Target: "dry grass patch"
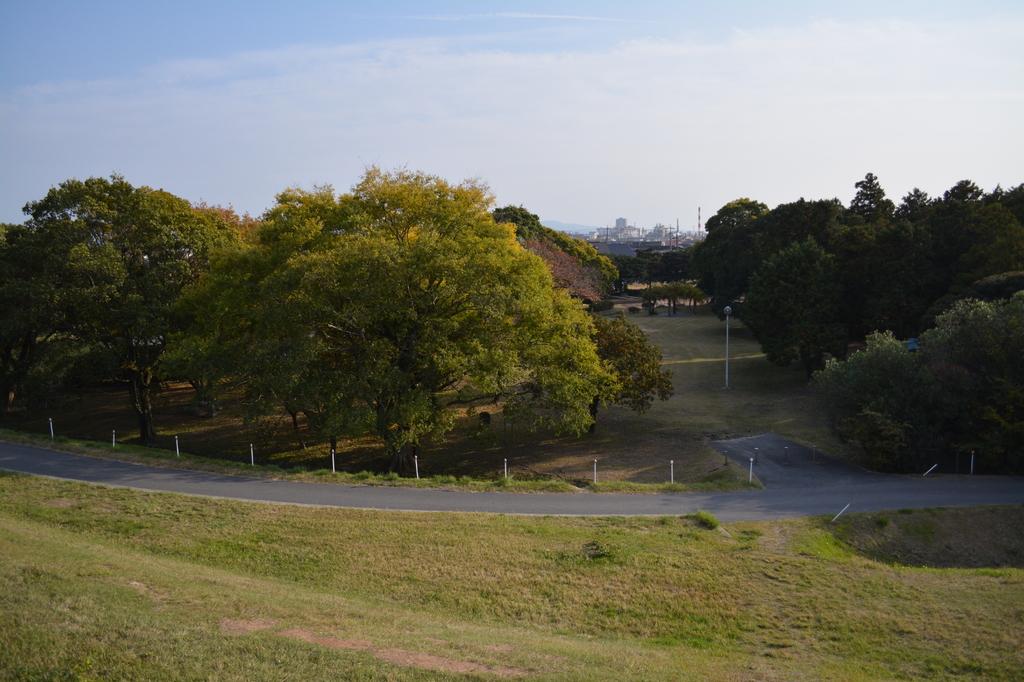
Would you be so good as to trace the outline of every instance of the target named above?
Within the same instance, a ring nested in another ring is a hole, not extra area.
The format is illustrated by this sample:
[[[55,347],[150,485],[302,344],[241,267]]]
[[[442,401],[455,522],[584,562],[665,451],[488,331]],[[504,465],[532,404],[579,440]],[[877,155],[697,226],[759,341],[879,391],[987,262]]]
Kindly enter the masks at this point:
[[[481,429],[476,417],[465,417],[445,443],[425,444],[419,455],[423,476],[471,477],[490,487],[565,489],[590,483],[592,459],[599,459],[600,481],[668,485],[670,459],[675,461],[675,480],[685,488],[724,489],[743,486],[744,479],[734,472],[721,473],[722,458],[707,445],[710,440],[751,435],[769,431],[837,453],[844,448],[830,433],[820,403],[813,397],[800,368],[778,368],[765,360],[757,343],[737,320],[732,326],[732,389],[723,390],[724,325],[704,310],[698,314],[630,316],[662,350],[677,391],[670,400],[657,402],[643,416],[617,406],[601,410],[596,433],[577,438],[525,432],[520,426],[505,422],[499,408],[492,408],[491,428]],[[238,395],[227,394],[216,417],[199,417],[190,406],[193,393],[187,384],[169,383],[156,397],[157,446],[168,456],[163,463],[172,467],[182,464],[173,457],[175,433],[180,436],[181,450],[194,456],[190,465],[238,471],[248,463],[249,443],[256,443],[256,461],[274,476],[297,470],[330,470],[329,448],[309,436],[300,418],[300,432],[294,432],[290,418],[282,413],[251,422],[245,421]],[[122,388],[105,386],[71,396],[58,408],[15,416],[18,428],[44,436],[48,431],[47,417],[54,416],[58,434],[109,444],[111,429],[130,439],[136,424]],[[338,467],[349,474],[384,471],[386,463],[381,445],[372,437],[341,441],[337,458]],[[515,481],[510,485],[500,481],[506,458]],[[119,457],[133,456],[130,442],[126,442]],[[392,484],[369,476],[358,482]],[[436,485],[466,485],[452,480],[432,482]],[[110,456],[109,449],[100,448],[97,454]]]

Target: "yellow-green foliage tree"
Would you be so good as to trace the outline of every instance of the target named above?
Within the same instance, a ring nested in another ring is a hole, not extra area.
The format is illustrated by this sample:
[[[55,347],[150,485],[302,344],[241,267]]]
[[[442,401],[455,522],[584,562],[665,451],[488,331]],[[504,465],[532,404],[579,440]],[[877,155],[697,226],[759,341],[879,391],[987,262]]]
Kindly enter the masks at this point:
[[[597,331],[595,338],[600,356],[610,367],[616,379],[617,390],[609,396],[596,396],[591,406],[592,415],[596,419],[601,402],[625,406],[641,414],[649,409],[655,399],[666,400],[673,395],[672,373],[661,366],[662,356],[660,349],[649,341],[643,331],[636,325],[623,318],[621,314],[615,317],[592,316]]]
[[[615,392],[615,380],[596,353],[591,317],[567,293],[556,288],[542,260],[519,245],[513,227],[495,222],[489,211],[492,198],[484,186],[471,182],[455,185],[429,175],[402,171],[393,173],[371,169],[350,193],[337,197],[328,189],[284,192],[265,217],[254,245],[226,256],[194,295],[208,298],[210,308],[223,314],[218,344],[253,409],[272,412],[284,405],[307,416],[312,429],[325,438],[370,433],[382,439],[393,470],[407,470],[413,448],[426,437],[441,437],[453,427],[457,406],[498,399],[518,418],[562,432],[583,433],[593,421],[589,409],[594,397]]]

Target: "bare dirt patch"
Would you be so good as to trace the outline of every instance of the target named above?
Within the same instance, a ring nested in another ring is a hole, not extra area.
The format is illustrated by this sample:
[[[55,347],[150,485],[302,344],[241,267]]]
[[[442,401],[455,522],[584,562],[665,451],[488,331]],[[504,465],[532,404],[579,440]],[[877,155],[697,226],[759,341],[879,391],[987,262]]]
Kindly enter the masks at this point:
[[[141,595],[151,599],[156,602],[162,603],[166,600],[167,596],[164,592],[159,591],[144,583],[136,580],[129,580],[126,584]]]
[[[759,537],[758,542],[759,546],[764,550],[774,554],[784,554],[787,550],[794,532],[794,528],[790,526],[782,524],[771,524],[764,529],[764,534]]]
[[[376,657],[380,659],[396,665],[414,667],[441,672],[450,672],[464,674],[489,674],[501,677],[513,677],[527,674],[525,670],[502,666],[493,666],[467,661],[455,660],[434,655],[397,649],[378,649],[373,652]]]
[[[502,645],[495,644],[491,645],[485,645],[484,648],[488,651],[496,653],[510,653],[513,651],[513,647],[510,645]]]
[[[232,635],[241,635],[259,631],[267,630],[274,627],[277,623],[274,619],[222,619],[220,622],[220,628],[222,633]]]
[[[77,505],[77,501],[67,498],[55,498],[44,502],[45,506],[52,508],[70,508]]]
[[[506,666],[496,666],[473,662],[448,658],[436,655],[393,648],[379,648],[374,646],[372,642],[358,639],[346,639],[321,635],[299,628],[294,628],[278,633],[280,636],[326,647],[331,649],[365,651],[371,654],[380,660],[396,665],[448,673],[471,674],[487,674],[502,677],[516,677],[526,675],[528,671]]]

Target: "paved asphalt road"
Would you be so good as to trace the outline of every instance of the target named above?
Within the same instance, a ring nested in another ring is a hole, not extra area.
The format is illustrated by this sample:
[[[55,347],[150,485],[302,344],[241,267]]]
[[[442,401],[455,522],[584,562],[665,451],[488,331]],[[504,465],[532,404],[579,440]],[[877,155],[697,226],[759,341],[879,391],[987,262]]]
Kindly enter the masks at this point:
[[[254,501],[387,510],[478,512],[551,515],[672,515],[707,509],[723,520],[766,519],[836,513],[849,502],[851,512],[903,508],[1024,503],[1024,477],[936,475],[928,478],[871,473],[830,460],[773,435],[715,443],[716,448],[745,465],[758,447],[754,472],[765,481],[766,489],[724,493],[625,494],[472,492],[394,487],[350,486],[252,478],[156,467],[80,456],[30,446],[0,442],[0,469],[114,486]]]

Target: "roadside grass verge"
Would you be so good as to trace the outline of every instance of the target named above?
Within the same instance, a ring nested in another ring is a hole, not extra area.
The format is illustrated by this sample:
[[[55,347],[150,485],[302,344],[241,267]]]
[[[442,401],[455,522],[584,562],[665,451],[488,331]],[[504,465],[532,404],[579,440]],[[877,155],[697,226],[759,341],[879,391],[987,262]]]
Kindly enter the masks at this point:
[[[539,492],[577,492],[581,490],[569,482],[556,479],[483,479],[464,476],[438,475],[417,478],[400,476],[394,473],[358,472],[332,472],[328,469],[287,468],[258,461],[254,464],[192,454],[182,451],[179,457],[173,451],[120,442],[115,449],[108,443],[73,438],[41,436],[0,428],[0,441],[30,445],[99,458],[170,468],[194,470],[233,475],[352,485],[397,486],[409,487],[465,489],[480,491]]]
[[[600,481],[587,484],[587,488],[595,492],[638,493],[698,492],[719,492],[749,489],[762,489],[763,485],[755,479],[753,483],[748,483],[741,468],[730,462],[716,469],[700,480],[691,482],[642,483],[633,481]]]
[[[529,478],[513,475],[508,477],[482,478],[469,476],[433,475],[416,478],[392,473],[331,471],[327,469],[286,468],[258,461],[254,466],[244,462],[202,456],[182,451],[179,457],[173,451],[120,442],[116,448],[107,443],[57,436],[52,441],[49,437],[0,428],[0,441],[31,445],[100,458],[170,468],[194,470],[231,475],[353,485],[454,489],[483,492],[496,491],[529,493],[572,492],[660,493],[665,492],[725,491],[761,486],[746,484],[736,467],[723,466],[700,481],[689,483],[643,483],[627,481],[600,482],[596,484],[581,481],[577,484],[552,476]]]
[[[510,677],[548,679],[752,679],[1014,679],[1024,667],[1024,571],[1016,568],[941,569],[895,566],[848,551],[837,557],[818,549],[831,530],[819,519],[729,524],[711,533],[694,518],[581,518],[372,512],[267,505],[117,489],[5,473],[0,476],[0,646],[0,678],[277,679],[285,671],[297,679],[446,679]]]

